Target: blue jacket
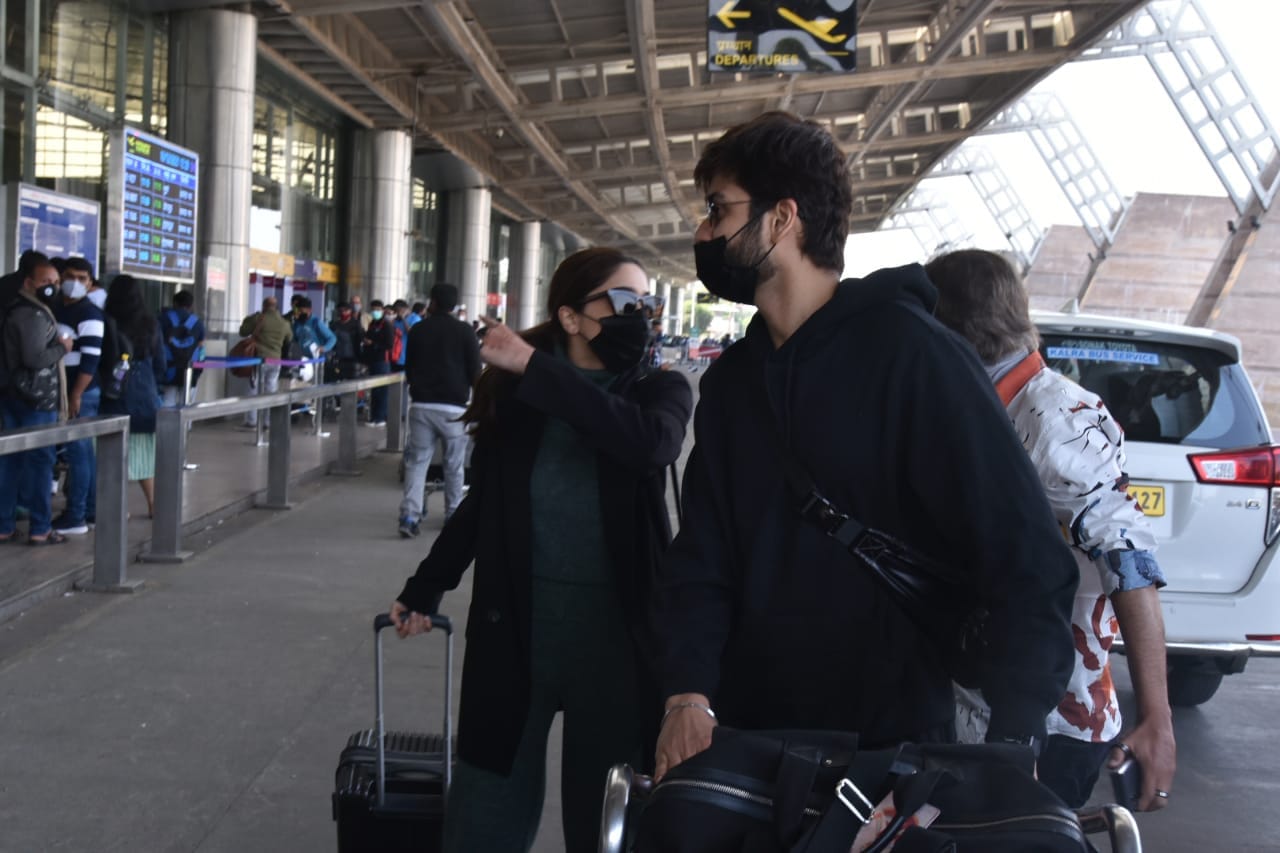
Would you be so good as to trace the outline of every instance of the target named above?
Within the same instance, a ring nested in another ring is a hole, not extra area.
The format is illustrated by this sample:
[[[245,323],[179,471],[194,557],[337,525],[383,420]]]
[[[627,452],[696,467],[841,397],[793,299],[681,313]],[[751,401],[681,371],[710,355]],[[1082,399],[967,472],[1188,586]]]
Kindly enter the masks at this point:
[[[331,350],[337,345],[337,338],[325,322],[314,316],[309,316],[306,321],[293,321],[293,330],[294,338],[302,347],[307,358],[312,357],[310,346],[315,343],[320,349],[327,351]]]

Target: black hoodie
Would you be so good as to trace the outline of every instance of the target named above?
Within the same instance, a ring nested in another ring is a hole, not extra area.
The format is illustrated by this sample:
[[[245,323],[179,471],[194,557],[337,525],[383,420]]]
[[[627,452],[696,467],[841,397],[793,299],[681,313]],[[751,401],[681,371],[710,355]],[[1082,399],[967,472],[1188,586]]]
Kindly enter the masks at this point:
[[[685,476],[683,526],[664,562],[655,608],[661,635],[667,638],[661,664],[664,695],[697,691],[710,696],[722,722],[744,728],[822,728],[859,732],[868,746],[937,735],[954,720],[952,685],[930,643],[860,563],[800,515],[786,486],[776,440],[770,437],[763,386],[794,456],[829,500],[851,515],[971,574],[977,594],[990,612],[987,698],[993,710],[990,738],[1044,736],[1044,718],[1063,696],[1075,657],[1068,621],[1078,573],[1032,467],[973,350],[930,316],[937,293],[918,264],[841,282],[834,296],[776,350],[761,317],[705,374],[695,417],[695,445]]]

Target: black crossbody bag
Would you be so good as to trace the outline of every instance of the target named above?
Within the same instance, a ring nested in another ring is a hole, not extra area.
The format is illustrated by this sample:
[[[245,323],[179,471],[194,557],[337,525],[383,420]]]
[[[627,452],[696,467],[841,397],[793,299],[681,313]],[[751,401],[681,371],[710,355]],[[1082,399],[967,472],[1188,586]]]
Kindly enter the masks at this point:
[[[782,435],[766,393],[762,391],[769,432],[783,466],[785,480],[801,516],[827,536],[839,542],[855,561],[869,571],[923,634],[931,639],[953,680],[967,687],[981,687],[987,611],[979,604],[969,576],[921,552],[888,533],[864,525],[827,499],[790,449]]]

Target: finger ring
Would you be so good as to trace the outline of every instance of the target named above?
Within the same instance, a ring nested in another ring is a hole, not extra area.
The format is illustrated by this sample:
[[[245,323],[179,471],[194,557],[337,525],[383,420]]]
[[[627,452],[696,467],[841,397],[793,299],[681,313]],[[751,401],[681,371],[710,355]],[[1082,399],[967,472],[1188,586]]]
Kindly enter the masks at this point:
[[[1161,790],[1155,790],[1155,796],[1166,800],[1170,798],[1169,792]]]
[[[1133,752],[1131,748],[1128,744],[1122,742],[1117,744],[1116,743],[1116,748],[1120,750],[1126,757],[1131,758],[1133,757]]]

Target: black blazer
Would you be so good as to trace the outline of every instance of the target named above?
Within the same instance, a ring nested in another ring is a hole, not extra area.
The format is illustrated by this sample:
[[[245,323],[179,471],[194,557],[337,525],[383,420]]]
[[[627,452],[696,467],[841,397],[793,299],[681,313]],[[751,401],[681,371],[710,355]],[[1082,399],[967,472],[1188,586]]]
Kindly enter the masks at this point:
[[[679,457],[692,409],[692,391],[684,375],[638,367],[618,378],[607,390],[595,386],[567,362],[542,351],[534,354],[511,396],[498,401],[495,430],[478,437],[472,458],[472,488],[398,598],[409,609],[424,613],[435,612],[444,591],[455,589],[473,558],[476,571],[468,620],[459,727],[459,756],[469,763],[501,774],[509,774],[528,712],[530,692],[531,548],[530,478],[547,416],[565,420],[598,455],[601,510],[624,613],[640,659],[642,683],[651,683],[652,640],[649,625],[650,589],[671,534],[665,496],[665,468]],[[655,718],[660,707],[656,687],[650,690]]]

